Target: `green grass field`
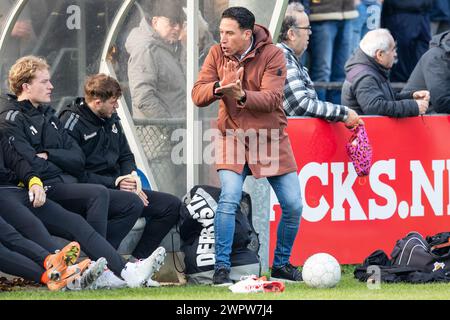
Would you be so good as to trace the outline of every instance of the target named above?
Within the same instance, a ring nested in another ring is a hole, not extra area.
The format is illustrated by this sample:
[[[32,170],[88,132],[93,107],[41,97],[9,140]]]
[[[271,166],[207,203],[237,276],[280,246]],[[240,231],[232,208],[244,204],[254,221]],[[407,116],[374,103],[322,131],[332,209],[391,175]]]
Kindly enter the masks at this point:
[[[296,284],[287,284],[284,293],[269,293],[235,294],[228,289],[203,285],[165,286],[157,288],[148,288],[67,292],[50,292],[45,288],[26,289],[22,288],[9,292],[0,292],[0,300],[67,300],[71,299],[82,300],[202,300],[235,300],[239,299],[248,300],[307,300],[311,299],[318,300],[326,299],[333,300],[397,300],[401,299],[408,300],[450,300],[450,283],[424,284],[419,285],[405,284],[381,284],[381,289],[368,289],[367,285],[356,280],[353,276],[353,266],[344,266],[341,280],[337,287],[330,289],[315,289],[307,287],[304,283]]]

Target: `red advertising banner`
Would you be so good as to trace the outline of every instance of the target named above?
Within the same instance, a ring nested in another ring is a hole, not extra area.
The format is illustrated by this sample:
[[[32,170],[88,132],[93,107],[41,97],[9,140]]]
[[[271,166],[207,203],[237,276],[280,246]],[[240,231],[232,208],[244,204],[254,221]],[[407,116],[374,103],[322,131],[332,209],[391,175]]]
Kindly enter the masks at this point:
[[[299,231],[293,248],[291,262],[295,265],[302,265],[310,255],[320,252],[326,252],[332,255],[342,264],[360,263],[375,250],[380,249],[390,255],[396,241],[411,231],[416,231],[425,236],[450,230],[450,178],[450,116],[426,116],[410,118],[398,119],[383,117],[365,117],[366,130],[373,149],[373,163],[369,177],[358,177],[346,153],[345,146],[352,133],[341,123],[329,123],[320,119],[304,118],[289,119],[288,132],[299,169],[298,174],[302,190],[303,210]],[[276,230],[281,214],[281,210],[276,197],[272,196],[270,231],[270,263],[272,263],[276,237]]]

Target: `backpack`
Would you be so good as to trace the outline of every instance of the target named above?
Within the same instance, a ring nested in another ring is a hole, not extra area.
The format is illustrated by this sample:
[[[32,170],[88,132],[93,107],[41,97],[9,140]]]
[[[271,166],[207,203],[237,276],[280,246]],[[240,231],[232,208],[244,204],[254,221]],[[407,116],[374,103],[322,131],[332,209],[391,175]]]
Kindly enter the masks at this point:
[[[184,254],[185,269],[184,272],[189,283],[200,284],[211,284],[214,272],[215,256],[214,218],[220,195],[221,189],[212,186],[204,185],[196,185],[183,198],[184,203],[180,219],[179,227],[181,242],[181,249]],[[242,198],[235,217],[235,229],[232,247],[232,251],[230,256],[231,264],[230,278],[238,282],[242,276],[254,274],[259,276],[261,272],[261,265],[259,255],[258,255],[260,244],[258,236],[252,224],[252,214],[251,199],[249,194],[242,192]]]
[[[397,241],[391,254],[393,265],[406,266],[412,267],[425,272],[434,272],[441,269],[445,271],[450,271],[450,260],[449,247],[446,248],[446,253],[444,248],[439,248],[443,254],[439,254],[438,251],[431,251],[432,246],[430,244],[422,235],[417,232],[410,232],[403,238]],[[430,239],[434,239],[433,247],[441,244],[442,238],[439,234],[428,238]]]
[[[403,238],[397,241],[391,253],[391,260],[382,250],[377,250],[364,260],[363,264],[356,267],[354,272],[354,276],[361,281],[367,281],[374,274],[368,271],[370,266],[377,266],[379,270],[379,274],[381,282],[402,282],[417,283],[440,282],[450,282],[450,232],[444,232],[425,238],[417,232],[410,232]]]

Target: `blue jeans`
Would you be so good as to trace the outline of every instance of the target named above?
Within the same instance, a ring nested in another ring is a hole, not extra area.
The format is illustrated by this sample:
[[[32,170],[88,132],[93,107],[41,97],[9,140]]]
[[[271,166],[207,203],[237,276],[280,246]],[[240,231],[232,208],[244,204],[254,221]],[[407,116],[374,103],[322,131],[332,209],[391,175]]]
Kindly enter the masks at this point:
[[[352,54],[359,45],[360,41],[368,31],[376,29],[380,27],[381,9],[381,4],[376,1],[367,1],[367,0],[360,3],[357,8],[359,14],[358,18],[352,19],[352,24],[353,30],[351,44],[351,52]]]
[[[242,173],[238,174],[229,170],[219,170],[219,176],[222,188],[220,197],[214,220],[215,227],[215,257],[216,255],[215,269],[223,268],[230,269],[231,265],[230,258],[235,227],[235,215],[242,196],[242,190],[244,181],[247,175],[251,174],[250,168],[246,165]],[[282,214],[277,233],[277,240],[274,257],[273,266],[277,267],[286,265],[289,261],[293,244],[299,227],[302,210],[302,206],[300,186],[296,172],[292,172],[283,175],[270,177],[267,178],[279,200],[282,210]]]
[[[312,80],[316,82],[340,82],[344,81],[345,77],[344,65],[350,55],[352,35],[352,20],[331,20],[327,21],[319,21],[311,23],[312,33],[310,37],[310,59],[311,63],[310,68],[310,75]],[[341,90],[329,90],[327,93],[325,89],[316,89],[319,99],[323,101],[329,101],[337,104],[341,103]]]

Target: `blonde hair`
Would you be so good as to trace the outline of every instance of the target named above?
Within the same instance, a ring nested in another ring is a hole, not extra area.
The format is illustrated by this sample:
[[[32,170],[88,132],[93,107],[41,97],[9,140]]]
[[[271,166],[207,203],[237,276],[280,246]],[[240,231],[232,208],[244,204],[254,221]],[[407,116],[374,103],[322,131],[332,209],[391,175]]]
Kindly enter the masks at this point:
[[[11,68],[9,72],[8,79],[10,89],[15,95],[19,96],[23,90],[22,86],[26,83],[30,83],[35,77],[37,71],[46,70],[50,68],[45,59],[38,57],[29,55],[31,56],[27,56],[19,58]]]

